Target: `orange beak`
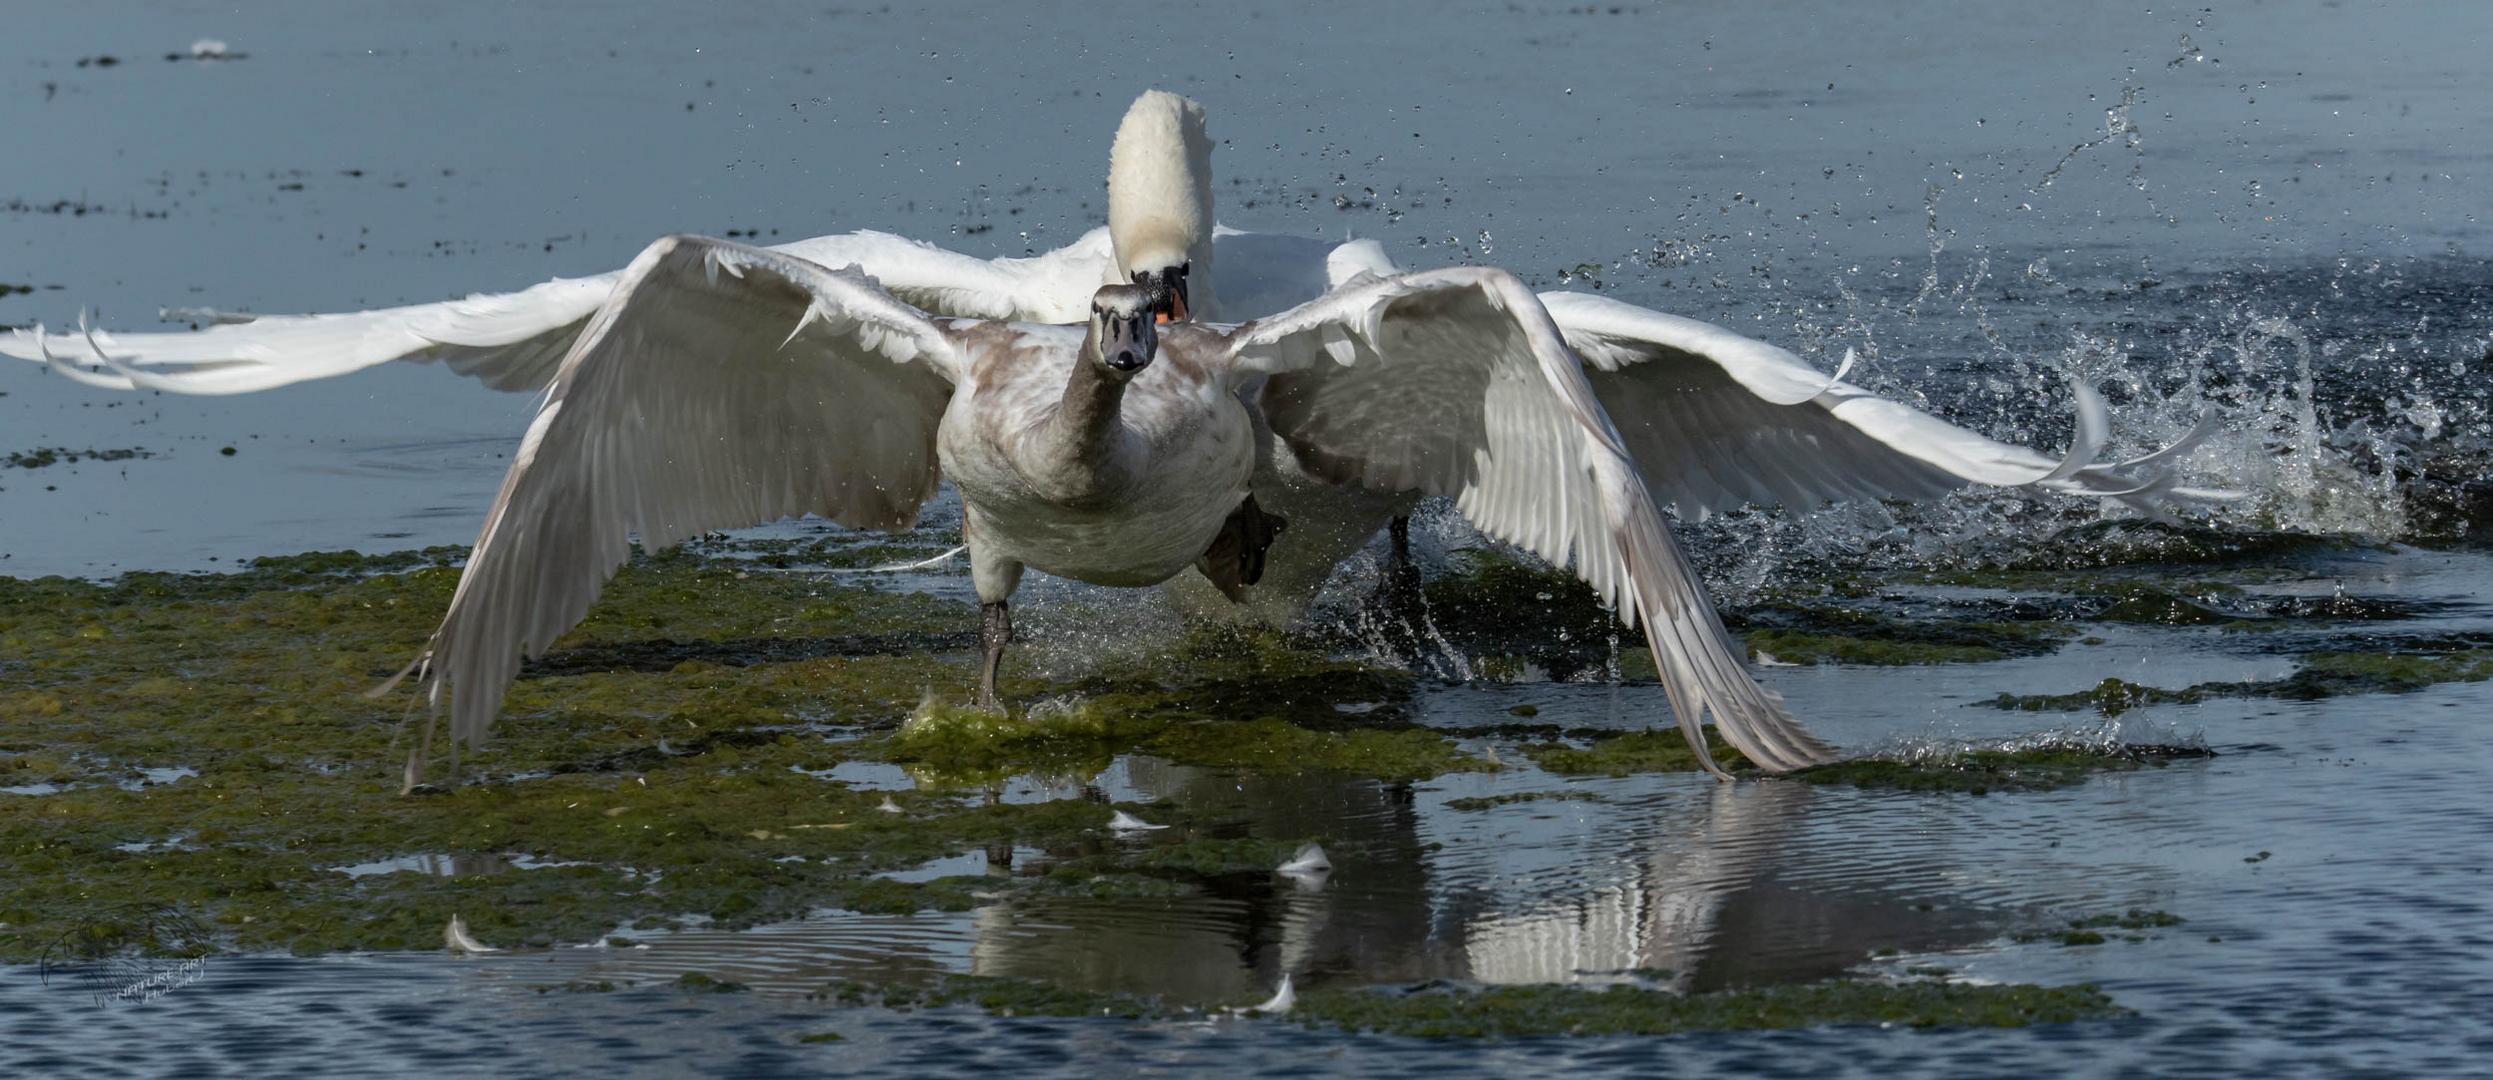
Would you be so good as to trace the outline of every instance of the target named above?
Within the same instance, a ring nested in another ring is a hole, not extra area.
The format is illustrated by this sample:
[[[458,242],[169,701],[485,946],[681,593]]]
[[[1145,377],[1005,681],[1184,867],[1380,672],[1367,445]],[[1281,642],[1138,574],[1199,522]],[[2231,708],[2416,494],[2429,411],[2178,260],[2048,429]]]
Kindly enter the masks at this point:
[[[1135,275],[1137,282],[1146,282],[1153,288],[1154,299],[1166,304],[1166,310],[1155,313],[1155,323],[1163,324],[1191,319],[1191,310],[1188,303],[1186,282],[1189,265],[1182,265],[1158,271],[1139,272]]]

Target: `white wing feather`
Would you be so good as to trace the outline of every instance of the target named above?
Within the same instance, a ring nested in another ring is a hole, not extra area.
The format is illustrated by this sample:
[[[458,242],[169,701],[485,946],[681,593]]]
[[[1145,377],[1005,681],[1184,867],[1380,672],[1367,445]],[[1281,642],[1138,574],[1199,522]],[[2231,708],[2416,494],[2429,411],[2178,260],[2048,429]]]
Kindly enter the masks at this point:
[[[349,313],[255,316],[210,312],[181,313],[218,322],[197,331],[113,334],[95,330],[89,340],[25,329],[0,335],[0,354],[49,364],[66,377],[101,388],[213,395],[246,393],[350,373],[397,359],[437,362],[498,390],[537,391],[548,385],[582,327],[627,273],[618,271],[582,278],[553,280],[515,292]],[[912,306],[937,315],[1049,322],[1080,322],[1093,290],[1116,273],[1107,233],[1102,228],[1065,247],[1033,258],[982,260],[890,234],[863,232],[816,237],[768,249],[826,267],[857,267]]]
[[[852,527],[905,528],[937,485],[936,429],[960,367],[959,349],[939,326],[876,288],[870,279],[770,251],[698,237],[670,237],[654,244],[635,260],[574,342],[500,489],[446,615],[419,664],[436,698],[450,684],[454,738],[469,743],[482,739],[524,657],[536,657],[583,616],[629,552],[629,536],[654,552],[706,531],[747,526],[811,512]]]
[[[111,389],[152,389],[199,395],[239,394],[346,374],[399,358],[440,361],[499,390],[541,390],[584,321],[613,289],[620,272],[587,278],[552,280],[519,292],[351,313],[252,317],[219,316],[227,321],[197,331],[117,334],[95,331],[82,357],[37,327],[0,336],[0,354],[41,361],[79,381]],[[66,361],[83,361],[85,368],[64,368]]]
[[[1359,282],[1306,305],[1240,327],[1231,338],[1234,362],[1271,374],[1262,401],[1272,426],[1314,475],[1375,490],[1452,496],[1459,511],[1485,532],[1573,570],[1646,635],[1682,731],[1707,767],[1719,771],[1706,749],[1701,724],[1709,712],[1724,738],[1760,767],[1779,772],[1835,759],[1834,751],[1802,728],[1775,694],[1752,679],[1575,356],[1538,300],[1512,274],[1489,268],[1455,268]]]
[[[1587,294],[1556,292],[1539,297],[1590,370],[1590,381],[1659,499],[1694,520],[1748,503],[1808,508],[1839,498],[1928,498],[1972,484],[2023,486],[2144,503],[2154,495],[2208,500],[2232,493],[2172,487],[2151,471],[2215,430],[2211,417],[2172,448],[2133,462],[2094,464],[2109,435],[2102,397],[2083,383],[2074,388],[2078,424],[2069,452],[2058,462],[2025,448],[1993,440],[1889,399],[1820,373],[1787,351],[1713,325]]]

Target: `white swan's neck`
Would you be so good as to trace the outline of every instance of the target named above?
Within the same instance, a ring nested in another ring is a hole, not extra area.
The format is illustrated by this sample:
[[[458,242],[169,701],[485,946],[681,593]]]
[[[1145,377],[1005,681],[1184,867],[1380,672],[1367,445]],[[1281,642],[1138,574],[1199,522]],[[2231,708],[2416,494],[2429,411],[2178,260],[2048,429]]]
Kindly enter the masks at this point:
[[[1109,179],[1109,224],[1120,270],[1127,273],[1189,265],[1190,304],[1198,320],[1220,317],[1213,291],[1212,259],[1214,223],[1210,143],[1201,105],[1173,93],[1146,91],[1133,103],[1121,123],[1112,149]]]

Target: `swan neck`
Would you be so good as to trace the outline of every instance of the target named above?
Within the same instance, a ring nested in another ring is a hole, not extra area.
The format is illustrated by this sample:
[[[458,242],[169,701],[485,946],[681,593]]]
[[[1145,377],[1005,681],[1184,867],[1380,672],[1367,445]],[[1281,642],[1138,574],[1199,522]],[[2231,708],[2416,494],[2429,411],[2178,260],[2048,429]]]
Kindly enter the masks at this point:
[[[1128,275],[1191,263],[1191,282],[1202,298],[1189,301],[1197,308],[1211,307],[1211,262],[1215,227],[1211,167],[1212,147],[1201,105],[1164,91],[1149,91],[1138,97],[1121,124],[1111,149],[1108,191],[1110,231],[1120,270]]]
[[[1218,276],[1213,269],[1214,252],[1213,235],[1214,228],[1209,219],[1208,193],[1206,199],[1207,209],[1201,235],[1190,252],[1189,277],[1193,321],[1232,321],[1222,308],[1217,293]]]
[[[1099,343],[1095,331],[1085,339],[1081,355],[1074,364],[1054,419],[1056,448],[1075,465],[1093,468],[1105,468],[1111,461],[1123,429],[1120,413],[1122,400],[1131,378],[1112,374],[1098,357]]]

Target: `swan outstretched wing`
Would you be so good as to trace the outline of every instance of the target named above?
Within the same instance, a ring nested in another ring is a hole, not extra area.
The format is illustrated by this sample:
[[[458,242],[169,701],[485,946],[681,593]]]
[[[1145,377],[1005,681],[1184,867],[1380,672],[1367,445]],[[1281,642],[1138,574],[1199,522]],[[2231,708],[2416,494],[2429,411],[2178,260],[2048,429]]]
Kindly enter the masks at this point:
[[[196,331],[115,334],[99,330],[81,335],[49,334],[41,327],[0,334],[0,354],[46,363],[77,381],[109,389],[156,390],[198,395],[240,394],[342,375],[400,358],[441,362],[498,390],[536,390],[545,386],[583,323],[613,289],[620,272],[583,278],[556,279],[514,293],[473,295],[465,299],[347,313],[253,316],[204,311],[182,313],[213,323]]]
[[[2219,499],[2231,493],[2173,487],[2159,466],[2215,430],[2212,416],[2175,446],[2148,458],[2114,464],[2093,463],[2109,432],[2102,400],[2089,386],[2076,386],[2077,434],[2067,455],[2058,459],[1983,436],[1817,371],[1784,349],[1705,323],[1583,293],[1552,292],[1539,297],[1585,364],[1593,387],[1658,498],[1692,520],[1750,503],[1807,509],[1840,498],[1927,498],[1971,485],[2024,486],[2147,504],[2152,498]]]
[[[1239,327],[1230,338],[1233,363],[1269,374],[1261,400],[1272,427],[1314,476],[1376,490],[1452,496],[1459,511],[1489,535],[1519,545],[1583,577],[1630,625],[1643,627],[1681,728],[1710,769],[1700,724],[1709,712],[1725,739],[1763,769],[1779,772],[1832,760],[1836,753],[1800,726],[1776,694],[1753,680],[1580,365],[1540,301],[1513,275],[1490,268],[1455,268],[1359,281],[1303,306]]]
[[[435,361],[498,390],[537,391],[549,384],[586,322],[626,276],[626,271],[552,280],[520,291],[349,313],[256,316],[205,311],[178,312],[212,324],[191,332],[48,334],[39,328],[0,333],[0,354],[48,363],[65,376],[99,387],[213,395],[246,393],[346,374],[394,360]],[[1114,273],[1113,254],[1104,228],[1056,251],[1028,259],[980,259],[888,234],[863,232],[816,237],[769,249],[825,267],[858,267],[906,303],[937,315],[1054,322],[1081,321],[1091,292]]]
[[[961,349],[941,326],[879,290],[870,279],[772,251],[703,238],[670,237],[647,248],[626,270],[570,348],[503,481],[449,608],[418,667],[437,696],[450,683],[454,737],[471,743],[484,736],[524,656],[536,656],[581,619],[629,552],[629,536],[654,551],[707,531],[753,525],[811,512],[852,527],[905,528],[938,485],[936,430],[961,366]]]

